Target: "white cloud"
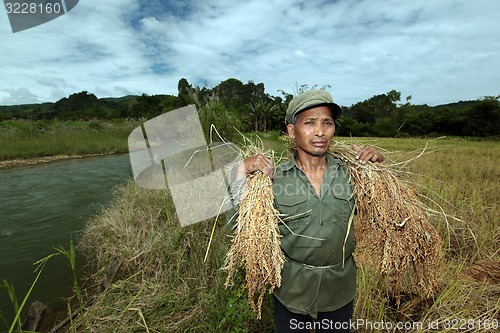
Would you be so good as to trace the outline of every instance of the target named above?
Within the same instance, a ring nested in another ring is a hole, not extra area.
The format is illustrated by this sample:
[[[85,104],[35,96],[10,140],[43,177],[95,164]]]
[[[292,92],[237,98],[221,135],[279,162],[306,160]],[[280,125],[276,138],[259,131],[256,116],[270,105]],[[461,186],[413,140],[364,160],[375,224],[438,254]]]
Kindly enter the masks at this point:
[[[0,20],[0,36],[4,50],[0,56],[0,105],[56,100],[84,89],[101,97],[129,94],[177,94],[177,81],[183,77],[196,84],[213,86],[230,77],[264,83],[269,94],[276,95],[279,88],[291,92],[294,84],[329,85],[336,100],[345,106],[394,89],[401,91],[403,96],[412,95],[414,103],[438,104],[499,94],[498,84],[500,75],[496,69],[500,64],[500,26],[497,21],[500,2],[488,0],[406,1],[401,0],[325,1],[321,4],[315,1],[256,0],[241,2],[228,0],[171,2],[135,0],[88,1],[81,1],[71,12],[49,23],[15,34],[11,32],[6,20]]]

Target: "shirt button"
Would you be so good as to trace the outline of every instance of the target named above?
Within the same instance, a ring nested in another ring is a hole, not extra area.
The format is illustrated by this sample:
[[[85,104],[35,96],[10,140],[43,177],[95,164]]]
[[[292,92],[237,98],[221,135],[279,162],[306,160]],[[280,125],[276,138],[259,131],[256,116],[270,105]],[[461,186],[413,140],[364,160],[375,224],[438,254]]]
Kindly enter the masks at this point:
[[[320,222],[320,225],[323,225],[324,222]]]

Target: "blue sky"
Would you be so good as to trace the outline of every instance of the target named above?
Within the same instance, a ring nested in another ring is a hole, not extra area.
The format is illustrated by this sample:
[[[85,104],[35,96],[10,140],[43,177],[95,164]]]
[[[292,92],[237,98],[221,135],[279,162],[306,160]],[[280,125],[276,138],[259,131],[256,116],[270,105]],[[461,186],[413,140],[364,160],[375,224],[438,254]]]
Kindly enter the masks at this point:
[[[330,85],[329,90],[339,104],[347,106],[393,89],[401,92],[403,101],[410,94],[413,103],[435,105],[500,94],[500,1],[494,0],[340,0],[334,1],[252,0],[247,1],[219,0],[164,1],[156,0],[83,0],[67,14],[43,25],[13,34],[4,7],[0,8],[0,105],[52,102],[84,90],[102,97],[118,97],[130,94],[177,94],[177,82],[183,77],[195,85],[211,87],[231,77],[247,82],[265,83],[267,93],[278,96],[281,89],[293,94],[295,84]]]

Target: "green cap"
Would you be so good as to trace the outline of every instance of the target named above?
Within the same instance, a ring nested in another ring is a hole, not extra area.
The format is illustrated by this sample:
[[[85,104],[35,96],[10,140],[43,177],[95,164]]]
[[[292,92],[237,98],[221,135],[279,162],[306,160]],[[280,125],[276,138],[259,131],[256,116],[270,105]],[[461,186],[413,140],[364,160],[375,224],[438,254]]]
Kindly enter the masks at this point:
[[[288,107],[286,114],[286,123],[290,124],[294,122],[294,117],[299,114],[299,113],[311,108],[324,105],[328,106],[332,111],[332,115],[333,119],[337,119],[343,111],[340,106],[333,102],[332,95],[328,92],[324,90],[311,90],[303,93],[293,98]]]

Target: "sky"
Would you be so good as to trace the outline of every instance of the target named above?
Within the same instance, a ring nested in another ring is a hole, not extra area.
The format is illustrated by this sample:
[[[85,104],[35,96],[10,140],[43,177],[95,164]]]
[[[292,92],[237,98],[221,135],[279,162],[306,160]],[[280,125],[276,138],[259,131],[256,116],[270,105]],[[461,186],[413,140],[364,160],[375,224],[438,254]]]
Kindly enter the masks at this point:
[[[401,92],[402,102],[410,95],[412,104],[436,105],[500,95],[500,0],[341,0],[331,1],[307,0],[185,0],[181,1],[139,0],[81,0],[73,9],[56,20],[13,34],[5,7],[0,6],[0,105],[52,102],[81,91],[88,91],[100,98],[133,95],[177,94],[177,82],[184,77],[193,85],[210,88],[229,78],[265,84],[266,94],[281,96],[280,90],[294,94],[298,85],[327,87],[338,104],[348,106],[394,89]]]

